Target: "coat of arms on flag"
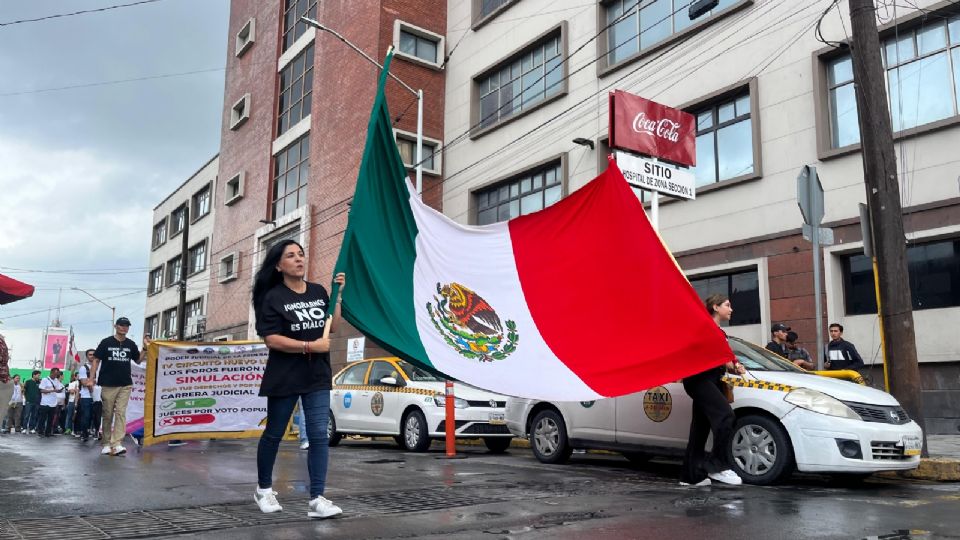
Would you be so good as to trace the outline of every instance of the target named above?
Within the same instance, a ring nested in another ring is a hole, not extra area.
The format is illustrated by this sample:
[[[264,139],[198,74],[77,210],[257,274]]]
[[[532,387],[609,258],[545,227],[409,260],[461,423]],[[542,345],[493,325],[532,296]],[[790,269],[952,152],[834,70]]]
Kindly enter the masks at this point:
[[[442,285],[438,281],[436,288],[438,295],[434,297],[435,304],[428,302],[426,308],[436,329],[443,337],[445,342],[464,357],[485,362],[506,359],[508,355],[516,350],[519,339],[516,322],[509,320],[502,322],[496,311],[477,293],[458,283]]]

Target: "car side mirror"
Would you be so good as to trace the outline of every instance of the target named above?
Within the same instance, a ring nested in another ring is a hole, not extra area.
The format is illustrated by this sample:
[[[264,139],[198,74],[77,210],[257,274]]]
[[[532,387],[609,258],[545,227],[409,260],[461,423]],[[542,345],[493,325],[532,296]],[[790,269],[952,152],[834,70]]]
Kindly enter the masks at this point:
[[[392,386],[396,386],[400,387],[405,386],[405,381],[398,379],[394,377],[388,377],[384,377],[380,379],[380,383],[385,385]]]

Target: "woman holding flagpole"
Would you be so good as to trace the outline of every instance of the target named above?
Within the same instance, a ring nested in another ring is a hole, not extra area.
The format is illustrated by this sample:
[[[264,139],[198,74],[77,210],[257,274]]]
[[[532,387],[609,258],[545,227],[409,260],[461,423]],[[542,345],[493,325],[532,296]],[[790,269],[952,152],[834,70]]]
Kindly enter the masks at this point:
[[[686,486],[709,486],[712,480],[726,484],[740,485],[743,481],[732,469],[733,463],[730,446],[734,431],[735,417],[726,394],[723,378],[725,372],[742,374],[746,371],[740,363],[733,361],[683,379],[684,390],[693,399],[691,426],[681,474],[680,484]],[[730,319],[733,311],[728,296],[714,293],[705,300],[705,307],[718,325]],[[713,434],[713,446],[709,458],[704,449],[711,430]]]
[[[298,399],[302,401],[309,441],[307,462],[310,481],[310,500],[307,513],[309,517],[325,518],[340,514],[342,510],[324,497],[329,450],[327,433],[332,382],[329,354],[330,342],[329,333],[335,330],[340,318],[340,298],[331,311],[327,290],[322,285],[305,281],[305,255],[301,245],[290,239],[279,242],[270,249],[254,280],[252,304],[255,312],[257,334],[263,338],[270,352],[258,395],[267,397],[267,422],[257,450],[258,486],[254,498],[262,512],[271,513],[283,510],[272,487],[272,472],[280,442]],[[341,298],[346,276],[338,272],[333,281],[340,286]]]

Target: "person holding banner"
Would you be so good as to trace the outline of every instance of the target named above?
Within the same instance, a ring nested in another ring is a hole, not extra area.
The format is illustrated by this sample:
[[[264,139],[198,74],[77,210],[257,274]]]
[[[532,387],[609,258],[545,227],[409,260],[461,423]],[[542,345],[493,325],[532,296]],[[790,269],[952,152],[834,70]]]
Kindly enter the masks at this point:
[[[102,407],[103,412],[102,425],[104,442],[101,454],[115,456],[126,454],[126,450],[121,443],[125,435],[126,427],[126,409],[132,389],[131,361],[141,364],[140,352],[135,342],[126,337],[131,323],[127,317],[120,317],[115,324],[115,334],[102,340],[95,351],[92,369],[94,384],[101,385]]]
[[[257,331],[270,351],[258,395],[267,397],[267,422],[259,442],[257,455],[258,485],[254,498],[262,512],[271,513],[283,510],[272,487],[272,473],[280,443],[298,399],[302,401],[309,444],[307,461],[310,480],[310,499],[307,515],[314,518],[326,518],[339,514],[343,511],[323,496],[329,456],[328,425],[332,377],[329,356],[330,345],[329,332],[334,330],[340,319],[340,303],[338,299],[331,314],[329,293],[322,285],[305,281],[305,257],[302,245],[289,239],[272,246],[254,280],[252,302],[255,313]],[[346,276],[341,272],[335,276],[334,283],[340,286],[342,296]]]
[[[734,434],[735,416],[725,392],[724,372],[744,375],[745,369],[739,362],[733,361],[683,379],[682,383],[685,391],[692,399],[692,417],[688,441],[681,471],[681,486],[711,486],[711,480],[730,485],[740,485],[743,481],[732,469],[731,440]],[[705,300],[705,307],[719,326],[722,322],[730,320],[733,311],[728,296],[714,293]],[[713,448],[710,455],[706,455],[705,446],[711,431],[713,435]]]

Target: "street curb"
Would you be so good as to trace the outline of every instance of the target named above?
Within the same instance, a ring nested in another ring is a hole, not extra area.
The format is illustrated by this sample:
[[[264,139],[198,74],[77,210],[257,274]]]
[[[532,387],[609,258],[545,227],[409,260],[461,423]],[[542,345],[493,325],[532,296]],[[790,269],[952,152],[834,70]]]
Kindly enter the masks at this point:
[[[944,482],[955,482],[960,481],[960,460],[952,458],[922,458],[918,468],[913,470],[878,473],[878,476],[890,478],[907,478],[911,479]]]
[[[462,439],[458,438],[456,443],[457,445],[472,446],[483,446],[484,444],[481,438]],[[513,438],[509,447],[514,448],[521,448],[530,449],[530,442],[526,439]],[[350,440],[380,440],[384,441],[393,440],[393,437],[385,437],[375,436],[371,437],[357,436],[353,436]]]

